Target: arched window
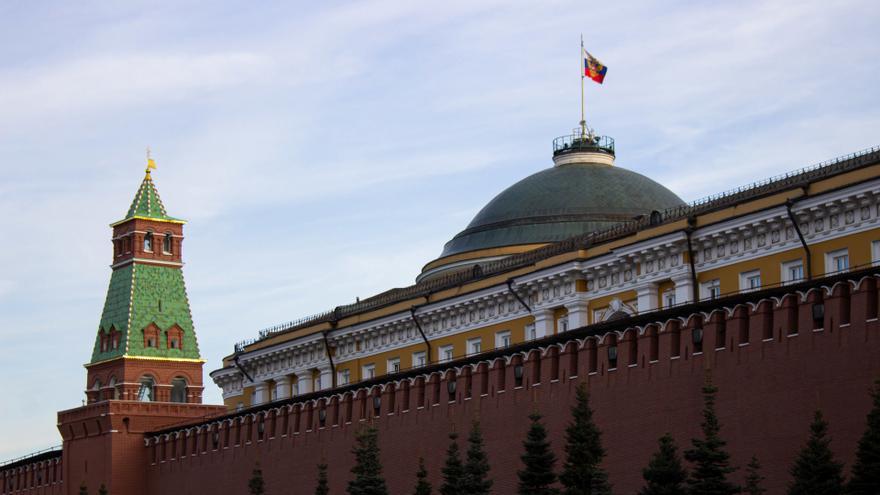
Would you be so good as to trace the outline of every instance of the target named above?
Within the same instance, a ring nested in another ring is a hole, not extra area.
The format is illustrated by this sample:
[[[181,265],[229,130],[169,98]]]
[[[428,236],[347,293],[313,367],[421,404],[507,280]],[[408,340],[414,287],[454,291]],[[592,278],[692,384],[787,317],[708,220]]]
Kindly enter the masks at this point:
[[[153,250],[153,233],[151,232],[147,232],[144,237],[144,251],[148,252],[152,252]]]
[[[118,400],[118,396],[117,381],[115,377],[116,376],[112,377],[111,377],[108,383],[108,387],[112,387],[109,398],[113,400]]]
[[[169,232],[165,233],[163,241],[163,253],[168,254],[172,254],[173,238],[172,234]]]
[[[171,402],[182,403],[187,403],[186,391],[187,393],[187,384],[184,378],[176,378],[172,380],[171,398]]]
[[[102,384],[100,380],[101,379],[96,379],[93,385],[93,390],[98,391],[102,388]]]
[[[140,387],[138,393],[138,400],[144,402],[151,402],[155,400],[154,390],[155,386],[155,382],[153,378],[148,376],[146,376],[140,379]]]

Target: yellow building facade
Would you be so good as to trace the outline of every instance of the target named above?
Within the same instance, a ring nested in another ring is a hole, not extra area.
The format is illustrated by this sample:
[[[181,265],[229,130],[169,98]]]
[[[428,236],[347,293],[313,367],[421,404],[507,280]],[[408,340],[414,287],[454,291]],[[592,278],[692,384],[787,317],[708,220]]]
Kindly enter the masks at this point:
[[[222,389],[227,408],[239,409],[457,359],[611,320],[740,292],[781,285],[877,263],[880,256],[880,165],[876,164],[877,149],[867,150],[687,205],[660,184],[615,165],[614,143],[608,138],[575,134],[554,141],[554,166],[516,183],[493,199],[461,233],[448,242],[439,258],[426,264],[416,283],[300,320],[261,331],[259,337],[236,345],[235,350],[211,376]]]

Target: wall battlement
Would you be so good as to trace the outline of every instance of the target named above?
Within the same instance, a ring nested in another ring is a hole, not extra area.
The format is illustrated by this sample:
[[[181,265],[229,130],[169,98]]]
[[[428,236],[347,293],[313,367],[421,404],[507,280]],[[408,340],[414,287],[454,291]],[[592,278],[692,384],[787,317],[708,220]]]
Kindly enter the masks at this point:
[[[700,388],[708,377],[719,387],[718,408],[725,437],[738,439],[729,445],[734,463],[744,467],[753,453],[761,459],[771,494],[783,490],[792,458],[807,436],[807,425],[816,407],[830,419],[835,452],[849,465],[869,407],[868,387],[879,376],[878,273],[868,270],[786,287],[748,293],[572,331],[549,338],[410,373],[400,379],[389,377],[266,405],[211,421],[147,435],[147,493],[209,493],[231,486],[245,486],[255,461],[260,462],[269,485],[313,487],[317,462],[328,459],[332,490],[343,490],[353,461],[350,452],[356,427],[368,423],[378,427],[390,490],[396,494],[411,489],[418,456],[425,456],[432,478],[437,481],[449,430],[466,430],[473,419],[481,420],[498,493],[513,491],[528,414],[537,408],[544,415],[559,455],[576,384],[586,381],[608,454],[605,464],[618,491],[637,491],[642,470],[661,435],[669,431],[685,449],[698,433],[702,403]]]

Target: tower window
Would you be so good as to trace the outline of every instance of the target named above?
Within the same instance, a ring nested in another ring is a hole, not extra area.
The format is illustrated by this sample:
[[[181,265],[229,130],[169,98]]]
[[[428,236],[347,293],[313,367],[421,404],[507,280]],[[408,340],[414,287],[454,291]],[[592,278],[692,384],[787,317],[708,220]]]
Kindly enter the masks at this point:
[[[152,377],[146,376],[140,380],[140,386],[138,394],[138,400],[144,402],[150,402],[154,401],[154,392],[155,382]]]
[[[170,349],[181,349],[182,345],[182,340],[183,332],[176,326],[175,326],[166,331],[166,337],[167,347]]]
[[[144,251],[148,252],[152,252],[153,250],[153,233],[151,232],[147,232],[144,237]]]
[[[186,389],[187,385],[185,379],[181,378],[176,378],[172,380],[171,402],[183,403],[187,402],[186,393]]]
[[[163,241],[163,254],[172,254],[173,241],[173,237],[171,233],[165,233]]]

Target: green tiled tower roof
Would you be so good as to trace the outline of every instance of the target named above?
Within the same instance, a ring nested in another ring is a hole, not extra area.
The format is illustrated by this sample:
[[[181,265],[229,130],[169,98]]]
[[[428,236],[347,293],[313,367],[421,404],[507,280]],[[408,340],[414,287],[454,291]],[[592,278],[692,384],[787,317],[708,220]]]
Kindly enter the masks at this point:
[[[179,268],[150,265],[135,262],[113,270],[98,331],[110,332],[112,328],[121,333],[119,345],[116,349],[109,347],[101,353],[100,334],[96,339],[91,362],[93,363],[124,356],[182,359],[200,359],[200,355],[182,272]],[[152,324],[160,330],[157,346],[151,348],[144,345],[143,330]],[[181,329],[183,334],[180,348],[169,349],[166,331],[176,326]]]
[[[147,264],[133,259],[127,264],[115,267],[112,273],[92,356],[91,364],[124,356],[135,357],[181,359],[200,359],[200,355],[181,267]],[[167,214],[148,170],[146,176],[140,186],[125,219],[113,225],[139,218],[154,219],[182,223]],[[101,332],[110,333],[114,330],[119,333],[118,346],[109,345],[102,351]],[[144,329],[154,326],[158,329],[158,341],[154,347],[145,346]],[[167,330],[177,327],[182,333],[180,345],[175,348],[169,348]]]
[[[168,215],[148,170],[139,188],[123,221],[135,218],[144,218],[171,221],[180,222],[181,220],[172,217]]]

